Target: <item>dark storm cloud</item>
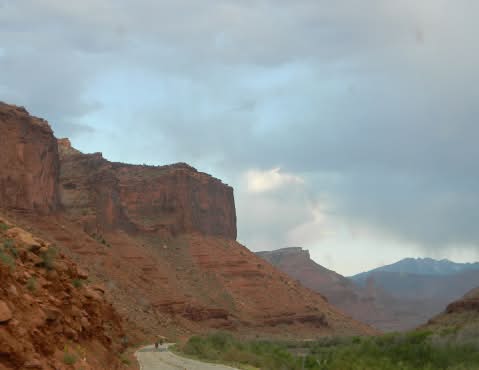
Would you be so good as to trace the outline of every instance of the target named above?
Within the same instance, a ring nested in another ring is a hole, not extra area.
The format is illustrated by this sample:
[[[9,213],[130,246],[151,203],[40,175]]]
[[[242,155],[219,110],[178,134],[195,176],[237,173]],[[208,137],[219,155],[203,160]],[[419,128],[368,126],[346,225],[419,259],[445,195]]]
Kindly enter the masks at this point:
[[[479,215],[478,177],[475,170],[479,157],[478,146],[479,54],[475,49],[479,3],[467,0],[451,1],[374,0],[358,1],[285,0],[187,1],[96,1],[68,2],[57,0],[0,0],[0,92],[2,100],[21,104],[50,120],[58,133],[80,138],[88,133],[88,145],[95,143],[95,131],[103,124],[118,129],[110,155],[123,158],[125,144],[132,148],[136,160],[163,161],[152,154],[152,148],[168,147],[171,156],[212,170],[236,185],[239,202],[244,239],[268,239],[280,244],[289,230],[311,219],[316,200],[325,196],[334,206],[334,212],[352,224],[365,225],[393,238],[428,246],[463,244],[477,248],[479,233],[474,221]],[[254,168],[266,171],[276,167],[304,179],[306,185],[296,184],[270,194],[249,194],[244,190],[241,175]],[[245,214],[262,214],[263,232]],[[107,114],[121,108],[122,117]],[[269,219],[265,214],[266,210],[275,210]]]

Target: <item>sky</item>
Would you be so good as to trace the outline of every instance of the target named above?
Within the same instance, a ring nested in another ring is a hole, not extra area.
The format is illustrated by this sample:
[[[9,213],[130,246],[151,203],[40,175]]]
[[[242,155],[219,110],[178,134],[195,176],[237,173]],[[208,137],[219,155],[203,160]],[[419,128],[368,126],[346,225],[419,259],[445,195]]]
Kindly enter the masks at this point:
[[[459,262],[479,260],[479,194],[478,190],[479,130],[479,50],[477,46],[479,1],[473,0],[200,0],[86,0],[73,2],[61,0],[0,0],[0,100],[26,107],[31,113],[49,120],[57,137],[70,137],[74,146],[85,152],[102,152],[109,160],[158,165],[183,161],[234,186],[238,221],[238,240],[254,251],[299,246],[308,249],[317,262],[347,276],[407,257],[448,258]]]

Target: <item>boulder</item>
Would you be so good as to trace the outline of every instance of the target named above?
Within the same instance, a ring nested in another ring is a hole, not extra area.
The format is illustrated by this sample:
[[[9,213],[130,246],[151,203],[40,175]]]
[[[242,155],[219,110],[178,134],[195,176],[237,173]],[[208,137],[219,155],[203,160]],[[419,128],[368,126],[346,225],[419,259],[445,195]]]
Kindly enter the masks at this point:
[[[7,304],[3,301],[0,300],[0,323],[4,323],[9,321],[12,319],[13,315],[10,309]]]
[[[14,239],[22,244],[23,244],[30,250],[34,251],[38,251],[42,246],[40,242],[36,239],[28,232],[22,229],[17,227],[13,227],[8,230],[7,229],[6,236],[12,239]]]

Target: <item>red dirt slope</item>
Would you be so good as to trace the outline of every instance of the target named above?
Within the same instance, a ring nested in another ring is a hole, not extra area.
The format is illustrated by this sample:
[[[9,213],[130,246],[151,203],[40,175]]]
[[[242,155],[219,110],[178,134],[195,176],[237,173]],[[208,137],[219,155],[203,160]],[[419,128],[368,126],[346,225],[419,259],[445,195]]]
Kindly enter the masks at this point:
[[[78,268],[48,243],[17,227],[0,217],[0,313],[0,369],[68,369],[67,363],[70,360],[85,369],[117,369],[122,367],[120,357],[123,347],[121,340],[125,335],[122,329],[120,318],[111,305],[104,300],[104,287],[91,285],[87,281],[87,275]]]

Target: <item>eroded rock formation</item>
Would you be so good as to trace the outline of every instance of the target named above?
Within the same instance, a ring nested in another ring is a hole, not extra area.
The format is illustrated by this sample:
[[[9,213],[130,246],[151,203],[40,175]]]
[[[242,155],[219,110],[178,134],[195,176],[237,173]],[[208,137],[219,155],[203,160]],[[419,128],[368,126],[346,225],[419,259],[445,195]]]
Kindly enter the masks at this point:
[[[129,231],[154,232],[165,237],[197,232],[206,235],[220,236],[236,240],[236,219],[233,189],[207,174],[199,172],[190,166],[181,163],[167,166],[139,166],[108,162],[102,157],[101,153],[83,154],[72,148],[68,139],[61,139],[59,143],[61,159],[61,199],[66,211],[84,222],[88,229],[108,229],[121,228]]]
[[[30,116],[24,108],[0,103],[0,207],[45,213],[50,213],[58,208],[58,188],[59,160],[56,140],[48,123],[42,119]]]

